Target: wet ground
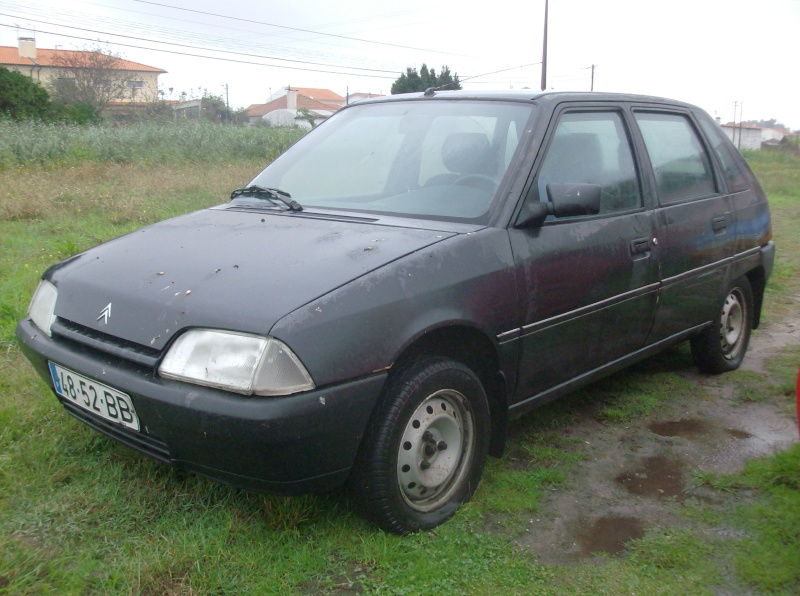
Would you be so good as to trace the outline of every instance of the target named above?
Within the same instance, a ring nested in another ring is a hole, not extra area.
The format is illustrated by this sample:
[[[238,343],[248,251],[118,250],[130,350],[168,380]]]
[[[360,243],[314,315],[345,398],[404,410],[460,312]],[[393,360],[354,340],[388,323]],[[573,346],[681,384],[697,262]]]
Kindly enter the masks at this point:
[[[579,438],[590,447],[590,455],[570,476],[570,488],[552,492],[534,518],[526,519],[528,529],[519,540],[520,546],[530,549],[542,563],[565,565],[593,559],[600,554],[615,555],[622,552],[627,541],[642,537],[649,527],[687,523],[679,514],[680,505],[688,501],[714,502],[720,498],[714,491],[693,480],[692,473],[740,471],[748,459],[781,450],[798,441],[797,423],[786,409],[768,401],[756,402],[734,399],[737,384],[724,376],[703,376],[687,362],[686,369],[675,372],[698,386],[697,399],[683,400],[662,408],[649,417],[629,424],[604,425],[591,416],[580,416],[578,421],[561,431],[567,436]],[[764,373],[766,361],[786,347],[800,344],[800,316],[763,327],[752,336],[743,370]]]

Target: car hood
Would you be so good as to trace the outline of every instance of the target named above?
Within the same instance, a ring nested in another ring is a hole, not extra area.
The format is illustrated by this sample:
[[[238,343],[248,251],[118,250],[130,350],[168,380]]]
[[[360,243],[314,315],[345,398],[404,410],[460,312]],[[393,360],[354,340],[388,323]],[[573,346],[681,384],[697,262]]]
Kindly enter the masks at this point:
[[[265,334],[277,320],[305,304],[381,266],[451,236],[453,232],[393,226],[337,218],[245,212],[221,209],[210,209],[161,222],[86,251],[53,267],[47,274],[58,288],[57,317],[152,349],[162,349],[179,330],[189,327],[206,327]]]

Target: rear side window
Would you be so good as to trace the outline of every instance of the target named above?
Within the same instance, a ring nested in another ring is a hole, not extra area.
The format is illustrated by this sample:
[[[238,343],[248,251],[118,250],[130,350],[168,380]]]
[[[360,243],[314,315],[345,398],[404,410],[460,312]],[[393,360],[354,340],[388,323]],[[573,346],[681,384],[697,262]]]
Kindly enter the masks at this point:
[[[727,184],[729,192],[741,192],[749,189],[749,183],[745,172],[746,164],[726,135],[722,131],[720,126],[707,118],[699,118],[700,125],[713,147],[720,161]]]
[[[659,201],[663,204],[708,196],[717,192],[710,160],[705,148],[691,122],[685,115],[641,112],[636,112],[635,116],[645,143],[656,179]]]
[[[601,186],[601,198],[600,215],[639,208],[642,204],[639,181],[627,132],[619,112],[590,112],[585,113],[567,113],[561,116],[551,143],[540,169],[537,182],[541,201],[547,201],[546,186],[551,183],[567,184],[574,183],[595,184]]]

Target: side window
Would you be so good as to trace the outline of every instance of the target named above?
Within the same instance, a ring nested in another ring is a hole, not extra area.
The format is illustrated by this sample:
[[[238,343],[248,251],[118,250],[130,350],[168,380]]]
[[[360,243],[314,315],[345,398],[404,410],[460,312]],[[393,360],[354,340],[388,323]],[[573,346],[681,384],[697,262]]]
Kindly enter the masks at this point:
[[[540,200],[547,201],[547,185],[551,183],[568,184],[572,183],[595,184],[601,187],[600,215],[639,208],[642,204],[641,190],[628,136],[620,114],[616,112],[588,112],[584,113],[565,113],[559,120],[556,130],[538,174],[537,181]]]
[[[722,131],[719,125],[707,118],[698,118],[702,128],[713,147],[721,163],[729,192],[741,192],[749,189],[749,183],[745,173],[746,163],[728,138]]]
[[[635,117],[643,137],[655,175],[660,203],[665,204],[716,194],[717,190],[708,154],[690,121],[685,115],[675,114],[636,112]]]

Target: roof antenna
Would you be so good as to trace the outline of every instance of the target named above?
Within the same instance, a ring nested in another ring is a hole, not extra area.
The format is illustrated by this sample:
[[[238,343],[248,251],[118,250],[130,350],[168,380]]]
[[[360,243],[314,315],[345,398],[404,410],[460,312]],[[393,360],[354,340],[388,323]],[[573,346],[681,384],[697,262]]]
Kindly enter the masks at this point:
[[[435,95],[435,92],[436,88],[432,87],[428,87],[424,92],[424,96],[430,97]]]

